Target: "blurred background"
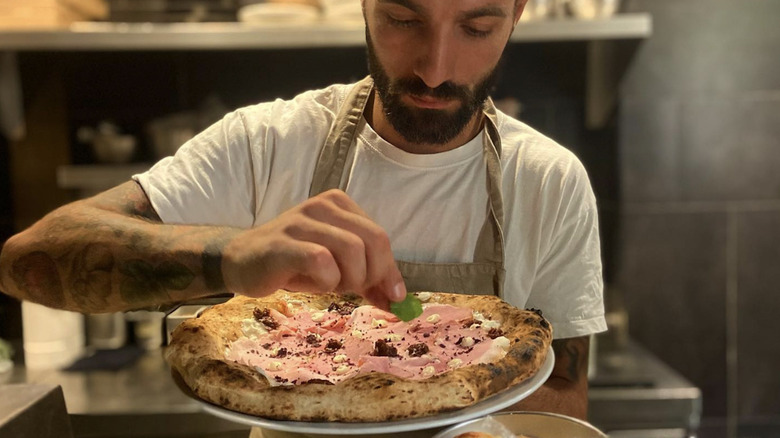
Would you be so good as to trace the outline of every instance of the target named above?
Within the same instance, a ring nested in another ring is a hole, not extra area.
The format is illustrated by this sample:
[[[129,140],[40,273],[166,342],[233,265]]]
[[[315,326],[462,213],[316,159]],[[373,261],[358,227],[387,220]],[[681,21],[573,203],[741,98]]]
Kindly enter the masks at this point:
[[[599,201],[609,332],[596,338],[591,378],[591,422],[616,437],[778,437],[780,433],[780,346],[770,335],[780,332],[778,289],[780,278],[780,108],[780,2],[771,0],[532,0],[507,49],[494,97],[499,107],[541,131],[576,153],[587,167]],[[110,188],[175,151],[180,144],[233,108],[277,98],[289,98],[305,90],[354,81],[367,74],[359,1],[132,0],[4,0],[0,7],[0,243],[61,204]],[[213,433],[232,433],[235,427],[205,419],[171,385],[158,355],[171,314],[140,313],[79,317],[61,325],[79,333],[57,367],[31,364],[34,336],[54,318],[43,309],[22,310],[20,303],[0,294],[0,336],[15,349],[13,371],[0,372],[0,381],[62,384],[76,436],[118,436],[104,423],[143,413],[152,424],[127,436],[175,435],[159,416],[173,411]],[[142,411],[99,389],[133,377],[151,382],[144,393],[125,392],[152,407]]]

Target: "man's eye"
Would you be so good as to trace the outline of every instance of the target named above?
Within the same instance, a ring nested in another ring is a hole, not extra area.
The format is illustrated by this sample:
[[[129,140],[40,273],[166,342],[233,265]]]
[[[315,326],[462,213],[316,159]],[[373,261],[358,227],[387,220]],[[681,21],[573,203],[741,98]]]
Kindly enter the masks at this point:
[[[473,37],[482,38],[487,37],[492,32],[489,30],[482,30],[469,26],[463,26],[464,30],[466,34]]]
[[[388,19],[391,24],[398,27],[402,27],[406,28],[415,26],[418,22],[417,20],[410,20],[398,19],[394,17],[388,15]]]

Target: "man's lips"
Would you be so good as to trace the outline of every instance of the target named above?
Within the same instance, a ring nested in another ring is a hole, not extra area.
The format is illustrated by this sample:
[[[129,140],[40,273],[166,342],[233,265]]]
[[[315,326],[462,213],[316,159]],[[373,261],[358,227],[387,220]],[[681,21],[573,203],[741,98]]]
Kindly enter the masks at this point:
[[[432,109],[445,109],[457,103],[457,100],[451,99],[442,99],[429,96],[407,94],[406,97],[416,106],[421,108]]]

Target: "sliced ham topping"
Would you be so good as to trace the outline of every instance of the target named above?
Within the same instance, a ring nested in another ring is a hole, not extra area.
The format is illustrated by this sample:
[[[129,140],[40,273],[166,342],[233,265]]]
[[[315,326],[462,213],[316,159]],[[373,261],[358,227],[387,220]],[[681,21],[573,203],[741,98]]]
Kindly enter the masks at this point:
[[[267,332],[259,335],[243,337],[232,343],[227,351],[227,359],[260,369],[272,385],[291,385],[314,381],[335,383],[357,374],[372,372],[383,372],[409,379],[421,379],[445,372],[453,368],[495,360],[506,353],[494,340],[501,330],[485,328],[470,310],[447,305],[433,304],[425,306],[423,313],[412,321],[403,322],[394,315],[372,306],[355,307],[350,303],[332,305],[326,310],[302,310],[288,316],[271,309],[256,309],[253,314],[254,320],[263,325]]]

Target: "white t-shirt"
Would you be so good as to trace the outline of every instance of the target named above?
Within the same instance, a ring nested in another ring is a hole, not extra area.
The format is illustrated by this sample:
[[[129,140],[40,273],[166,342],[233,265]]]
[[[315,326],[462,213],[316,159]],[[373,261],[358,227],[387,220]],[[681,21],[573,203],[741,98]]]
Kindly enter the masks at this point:
[[[181,147],[175,156],[161,160],[147,172],[133,177],[141,184],[164,223],[205,224],[248,228],[262,224],[307,199],[318,154],[351,85],[334,85],[325,89],[306,92],[288,101],[279,100],[246,107],[230,113]],[[540,309],[553,325],[556,338],[580,336],[605,330],[600,253],[596,205],[586,172],[577,158],[569,151],[524,124],[499,112],[496,122],[502,143],[502,187],[504,207],[505,267],[504,299],[515,306]],[[438,154],[421,155],[407,153],[382,140],[364,120],[359,128],[358,142],[346,163],[346,193],[389,234],[396,259],[414,262],[471,262],[479,233],[487,215],[486,173],[480,135],[461,147]]]

